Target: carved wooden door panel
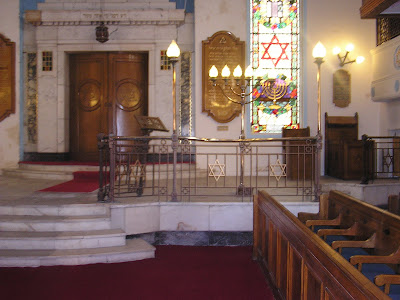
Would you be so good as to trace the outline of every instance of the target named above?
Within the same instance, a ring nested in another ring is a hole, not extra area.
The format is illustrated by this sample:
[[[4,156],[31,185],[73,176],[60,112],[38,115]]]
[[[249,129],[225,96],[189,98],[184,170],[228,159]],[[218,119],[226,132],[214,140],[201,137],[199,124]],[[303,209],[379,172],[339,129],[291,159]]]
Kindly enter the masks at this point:
[[[98,159],[98,152],[96,135],[101,132],[107,133],[107,107],[106,103],[107,95],[107,55],[100,53],[86,53],[83,54],[70,55],[70,155],[72,160],[87,161],[94,161]]]
[[[109,59],[110,73],[109,80],[109,97],[111,102],[115,103],[114,121],[113,124],[114,128],[113,132],[119,136],[141,136],[142,133],[134,116],[138,115],[142,116],[147,114],[147,88],[148,84],[147,63],[147,53],[109,53]]]
[[[70,55],[70,152],[71,160],[84,161],[98,161],[97,137],[97,133],[114,133],[118,135],[142,135],[134,114],[147,115],[147,94],[148,78],[147,74],[148,62],[147,53],[85,53]]]

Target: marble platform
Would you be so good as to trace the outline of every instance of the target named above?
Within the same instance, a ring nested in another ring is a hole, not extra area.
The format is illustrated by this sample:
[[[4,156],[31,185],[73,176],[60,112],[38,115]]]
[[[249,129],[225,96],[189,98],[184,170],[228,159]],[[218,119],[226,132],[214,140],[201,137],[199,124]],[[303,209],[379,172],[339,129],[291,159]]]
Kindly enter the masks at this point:
[[[60,180],[32,179],[4,176],[0,176],[0,266],[27,266],[77,264],[126,261],[154,257],[155,253],[154,245],[167,244],[190,245],[252,245],[252,225],[253,221],[252,202],[248,201],[244,202],[241,197],[219,197],[217,202],[212,196],[193,197],[192,202],[159,202],[134,198],[120,199],[113,203],[97,203],[97,191],[90,193],[45,193],[36,191],[60,183]],[[322,188],[325,192],[332,188],[343,191],[353,196],[362,195],[378,204],[387,201],[387,195],[399,193],[399,182],[375,182],[369,185],[361,185],[357,182],[346,182],[329,178],[322,178]],[[298,202],[280,201],[284,206],[295,215],[301,212],[317,213],[319,207],[318,202]]]

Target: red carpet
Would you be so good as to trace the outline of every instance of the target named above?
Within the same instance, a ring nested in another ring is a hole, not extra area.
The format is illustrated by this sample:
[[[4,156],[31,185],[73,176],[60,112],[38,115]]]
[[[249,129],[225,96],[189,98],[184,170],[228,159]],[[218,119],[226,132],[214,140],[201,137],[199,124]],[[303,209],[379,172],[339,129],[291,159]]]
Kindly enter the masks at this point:
[[[271,291],[267,284],[260,268],[251,258],[251,247],[200,247],[178,246],[157,246],[156,258],[135,262],[112,264],[99,264],[80,266],[28,268],[0,268],[0,294],[2,299],[14,300],[37,299],[45,300],[50,299],[99,300],[108,299],[112,300],[137,299],[144,300],[167,299],[198,300],[220,299],[235,300],[251,300],[274,299]]]
[[[74,179],[51,187],[40,190],[42,192],[80,192],[84,193],[85,192],[90,192],[94,191],[99,188],[99,181],[98,177],[100,172],[94,171],[79,171],[73,173]]]

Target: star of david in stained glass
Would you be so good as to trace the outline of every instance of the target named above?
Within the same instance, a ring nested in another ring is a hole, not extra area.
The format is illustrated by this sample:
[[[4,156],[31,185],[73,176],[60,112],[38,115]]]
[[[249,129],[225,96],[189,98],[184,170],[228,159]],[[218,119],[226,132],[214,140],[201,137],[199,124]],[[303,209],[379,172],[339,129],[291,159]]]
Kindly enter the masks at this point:
[[[278,158],[275,164],[271,164],[270,167],[272,175],[273,176],[275,177],[277,181],[279,181],[281,177],[286,177],[286,164],[282,164]]]
[[[209,164],[209,177],[214,177],[215,180],[218,181],[220,177],[225,177],[225,171],[224,173],[225,165],[226,164],[221,164],[217,158],[214,164]]]
[[[274,35],[269,43],[261,43],[265,50],[265,51],[261,59],[270,60],[271,60],[275,67],[276,67],[280,60],[289,60],[289,58],[286,52],[286,50],[289,45],[289,43],[281,43],[276,35]]]

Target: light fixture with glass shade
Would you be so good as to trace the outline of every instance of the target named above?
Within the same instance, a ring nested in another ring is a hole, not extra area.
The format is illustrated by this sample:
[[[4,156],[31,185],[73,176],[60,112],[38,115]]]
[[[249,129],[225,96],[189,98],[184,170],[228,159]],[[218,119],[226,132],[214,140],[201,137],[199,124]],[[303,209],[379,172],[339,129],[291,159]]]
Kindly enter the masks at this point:
[[[333,54],[338,56],[339,62],[339,66],[342,67],[347,64],[350,64],[355,62],[358,64],[362,63],[366,59],[362,56],[359,56],[355,59],[351,60],[349,57],[350,52],[352,52],[353,51],[355,47],[353,44],[349,43],[345,48],[345,53],[342,55],[339,54],[342,52],[341,47],[335,46],[332,51]]]

